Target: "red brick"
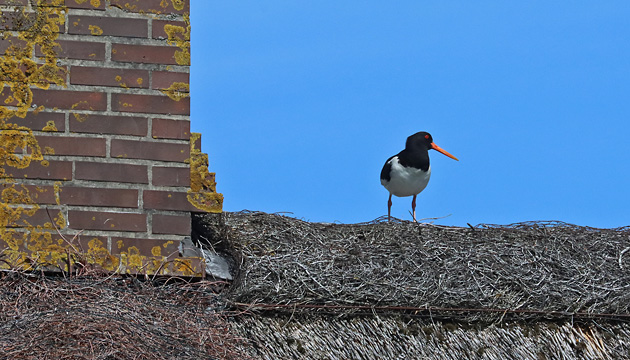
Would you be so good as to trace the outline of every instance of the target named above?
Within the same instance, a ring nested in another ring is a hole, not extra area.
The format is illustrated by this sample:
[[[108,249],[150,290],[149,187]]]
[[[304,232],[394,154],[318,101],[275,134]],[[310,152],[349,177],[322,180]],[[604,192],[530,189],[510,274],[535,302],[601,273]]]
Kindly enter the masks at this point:
[[[175,57],[175,52],[181,50],[177,47],[173,46],[157,46],[145,45],[123,44],[112,44],[112,61],[126,62],[143,63],[165,64],[170,65],[177,65]]]
[[[28,2],[28,0],[0,0],[0,5],[15,6],[26,6]]]
[[[18,102],[14,99],[12,100],[8,98],[13,95],[12,90],[7,86],[2,87],[4,88],[0,88],[0,104],[4,105],[13,106],[17,106]]]
[[[49,109],[51,108],[79,110],[96,110],[105,111],[107,108],[107,97],[105,93],[97,92],[72,91],[58,90],[53,90],[33,89],[33,103],[39,106],[42,105]]]
[[[156,118],[152,120],[152,137],[155,138],[180,139],[185,140],[190,139],[190,121],[186,120],[182,120],[162,119]]]
[[[42,205],[46,204],[47,205],[51,205],[56,204],[55,191],[53,186],[48,186],[26,185],[22,185],[27,189],[29,193],[30,199],[36,203]]]
[[[141,13],[166,14],[170,13],[181,14],[188,14],[190,11],[189,4],[189,0],[170,0],[166,1],[162,0],[110,0],[110,6],[117,7],[124,10]],[[173,4],[180,5],[184,6],[176,6]]]
[[[32,217],[25,219],[30,225],[34,226],[38,226],[38,225],[42,226],[48,223],[53,223],[60,218],[61,210],[57,209],[53,209],[40,208],[36,212]]]
[[[185,32],[188,25],[183,21],[156,20],[153,20],[152,25],[152,38],[157,39],[168,39],[168,35],[165,30],[165,26],[167,25],[179,27]],[[182,39],[185,40],[190,40],[188,39]]]
[[[114,255],[125,254],[130,254],[130,250],[130,248],[134,248],[131,252],[135,254],[136,250],[140,255],[147,256],[161,256],[168,257],[174,254],[179,255],[179,251],[180,241],[176,240],[165,240],[157,239],[139,238],[117,237],[112,237],[111,253]],[[155,248],[159,246],[159,250]]]
[[[84,162],[75,162],[75,177],[79,180],[84,180],[103,181],[129,183],[137,183],[148,184],[148,171],[146,165],[135,165],[129,164],[107,163]]]
[[[65,0],[39,0],[35,3],[37,6],[48,7],[60,7],[64,6],[64,4]]]
[[[21,49],[25,48],[26,42],[22,40],[21,40],[16,37],[9,36],[8,38],[4,39],[0,37],[0,54],[5,55],[8,48],[12,45],[13,45]]]
[[[147,230],[146,218],[146,214],[114,212],[90,211],[76,210],[68,210],[69,228],[79,230],[95,230],[120,231],[143,232]]]
[[[140,117],[118,116],[99,115],[93,114],[80,114],[72,113],[70,116],[70,131],[78,133],[114,134],[140,136],[147,136],[148,128],[148,119]]]
[[[3,191],[9,188],[13,188],[14,190],[23,194],[29,198],[33,202],[37,204],[56,204],[54,193],[54,188],[51,186],[23,185],[16,184],[12,184],[4,182],[4,183],[0,185],[0,191]],[[10,201],[11,203],[15,204],[19,203],[16,201]],[[26,204],[28,202],[22,202],[22,204]],[[9,203],[8,200],[3,203]]]
[[[58,218],[61,211],[58,209],[50,209],[40,208],[31,216],[24,214],[14,223],[8,223],[7,226],[10,227],[19,227],[38,226],[43,226],[47,223],[51,223],[51,217],[53,222]]]
[[[68,33],[71,34],[114,36],[138,38],[146,38],[148,34],[148,19],[90,16],[83,16],[71,15],[69,18]]]
[[[61,188],[60,196],[61,204],[70,205],[86,206],[105,207],[119,207],[138,208],[138,190],[134,189],[112,189],[96,188],[74,187],[65,186]]]
[[[178,101],[172,99],[167,96],[151,95],[142,95],[128,94],[112,93],[112,110],[115,111],[137,113],[171,114],[174,115],[190,115],[190,99],[189,96]]]
[[[31,12],[13,11],[2,11],[2,17],[0,17],[0,30],[5,31],[29,31],[33,27],[36,22],[36,14]]]
[[[50,186],[30,185],[16,185],[16,189],[21,191],[26,190],[29,198],[35,203],[41,205],[53,205],[57,203],[55,200],[55,191],[54,187]],[[6,183],[2,185],[1,189],[6,188],[11,186]]]
[[[192,148],[197,150],[201,151],[202,147],[202,143],[201,139],[202,135],[201,133],[193,133],[190,135],[197,135],[193,138],[192,136],[191,139],[190,138]]]
[[[32,162],[27,168],[21,169],[12,168],[8,166],[4,167],[8,175],[12,176],[15,180],[24,179],[35,179],[58,180],[72,180],[72,162],[68,161],[49,161],[49,166],[44,166],[39,162]]]
[[[156,274],[183,277],[181,276],[203,278],[205,275],[205,262],[202,258],[196,257],[190,257],[182,258],[179,252],[180,241],[176,240],[143,239],[139,238],[124,238],[112,237],[112,253],[119,253],[113,256],[120,257],[120,269],[126,273],[134,275],[145,274]]]
[[[105,0],[38,0],[38,4],[41,6],[58,7],[66,6],[70,8],[85,9],[92,9],[105,10]]]
[[[132,140],[112,139],[111,144],[111,157],[121,158],[140,159],[179,162],[184,162],[190,157],[189,152],[189,146],[186,144],[182,144],[159,142],[140,141]]]
[[[102,138],[71,137],[65,136],[36,136],[39,144],[43,151],[45,147],[51,147],[54,151],[54,155],[68,155],[83,156],[106,157],[106,140]]]
[[[49,231],[51,235],[52,244],[57,244],[64,248],[73,252],[85,254],[90,250],[90,243],[98,247],[101,247],[107,250],[107,238],[102,236],[88,236],[82,235],[74,237],[74,234],[67,234],[62,238],[55,230]],[[67,265],[67,261],[65,257],[62,259],[52,259],[49,253],[44,260],[51,260],[66,271],[68,270]],[[25,253],[32,253],[27,244]],[[42,252],[37,253],[41,260]],[[53,251],[60,251],[56,249]],[[77,264],[76,260],[74,263]]]
[[[48,125],[48,122],[52,121],[57,129],[57,130],[61,132],[65,131],[65,115],[62,113],[58,113],[40,112],[36,114],[31,111],[27,113],[26,118],[14,118],[10,120],[14,122],[18,125],[27,127],[34,130],[41,130]]]
[[[31,81],[37,81],[43,83],[53,84],[58,82],[58,77],[61,81],[61,85],[66,83],[67,67],[63,66],[58,66],[53,73],[52,68],[42,64],[43,65],[38,65],[39,79]],[[6,73],[2,73],[0,75],[0,79],[8,83],[6,84],[12,84],[16,82],[23,82],[24,80],[15,77],[15,75]],[[17,69],[23,73],[17,76],[23,77],[30,76],[29,72],[30,70],[23,64],[17,66]]]
[[[70,73],[70,83],[80,85],[109,86],[127,88],[148,88],[149,82],[149,75],[147,70],[106,68],[98,67],[86,67],[72,66]]]
[[[105,10],[105,0],[65,0],[65,6],[69,8],[88,9]]]
[[[153,185],[158,186],[173,186],[190,187],[190,167],[159,167],[155,166],[152,170],[152,181]]]
[[[189,74],[185,73],[166,71],[152,71],[152,89],[167,89],[171,87],[175,83],[183,83],[187,85],[189,84]],[[180,91],[185,92],[189,92],[189,90],[183,89],[177,89]]]
[[[201,211],[196,208],[188,201],[187,192],[176,191],[143,190],[143,203],[145,209],[170,210],[177,211],[190,211],[196,212]]]
[[[183,216],[172,215],[152,214],[152,234],[163,234],[186,235],[191,235],[191,215]]]
[[[55,48],[59,59],[64,59],[62,58],[85,60],[105,60],[105,43],[99,42],[76,41],[66,40],[57,40],[56,42],[59,44],[61,48]],[[43,56],[39,46],[36,46],[36,56]]]
[[[82,235],[75,238],[72,236],[66,236],[66,240],[72,244],[76,250],[83,253],[87,253],[90,249],[90,243],[96,240],[92,246],[100,247],[108,250],[107,241],[107,237],[101,236],[88,236]]]
[[[194,205],[196,212],[204,212],[208,211],[213,212],[220,212],[222,209],[223,199],[223,195],[212,190],[212,191],[201,190],[197,192],[192,192],[188,194],[189,201],[199,206],[199,209]]]

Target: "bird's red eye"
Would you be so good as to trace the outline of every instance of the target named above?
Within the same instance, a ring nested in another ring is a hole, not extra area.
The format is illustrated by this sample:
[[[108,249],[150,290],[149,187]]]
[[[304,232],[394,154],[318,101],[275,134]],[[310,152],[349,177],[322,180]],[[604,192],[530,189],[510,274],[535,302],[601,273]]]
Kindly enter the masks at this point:
[[[425,135],[425,139],[429,139],[429,135],[427,135],[429,134]]]

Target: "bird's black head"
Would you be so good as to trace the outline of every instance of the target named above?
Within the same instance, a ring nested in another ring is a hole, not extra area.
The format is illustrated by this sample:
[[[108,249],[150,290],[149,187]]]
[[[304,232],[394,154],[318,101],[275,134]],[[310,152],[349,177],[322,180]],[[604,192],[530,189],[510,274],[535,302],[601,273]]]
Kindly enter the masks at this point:
[[[419,132],[415,134],[408,137],[406,143],[406,149],[413,151],[414,150],[428,150],[433,149],[455,160],[459,160],[457,158],[435,144],[432,137],[429,133],[425,132]]]
[[[433,142],[432,136],[426,132],[419,132],[415,134],[408,137],[406,143],[406,148],[411,150],[414,149],[432,149],[431,145]]]

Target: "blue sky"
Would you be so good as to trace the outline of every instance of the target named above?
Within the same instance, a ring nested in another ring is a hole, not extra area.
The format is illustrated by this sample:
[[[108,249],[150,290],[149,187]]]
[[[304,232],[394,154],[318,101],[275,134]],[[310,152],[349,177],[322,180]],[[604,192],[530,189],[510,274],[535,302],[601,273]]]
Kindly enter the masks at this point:
[[[630,225],[630,1],[529,1],[525,2],[467,1],[224,1],[191,0],[192,46],[191,93],[193,131],[203,133],[203,151],[210,155],[210,170],[217,173],[218,191],[225,195],[224,211],[248,209],[269,212],[290,212],[292,216],[311,221],[350,223],[368,221],[387,214],[387,191],[380,185],[379,174],[386,159],[403,149],[406,137],[418,131],[429,131],[437,144],[459,158],[458,162],[431,151],[432,178],[427,188],[418,196],[417,218],[449,216],[435,223],[464,226],[468,223],[508,223],[532,220],[559,220],[586,226],[611,227]],[[411,198],[395,198],[391,215],[409,220]]]

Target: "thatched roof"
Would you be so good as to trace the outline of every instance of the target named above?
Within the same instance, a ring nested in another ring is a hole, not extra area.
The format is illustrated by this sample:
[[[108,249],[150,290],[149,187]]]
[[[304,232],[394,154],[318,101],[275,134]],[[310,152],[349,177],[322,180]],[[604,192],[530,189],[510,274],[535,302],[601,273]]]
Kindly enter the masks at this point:
[[[109,276],[87,266],[80,276],[55,276],[6,270],[0,272],[0,359],[444,359],[593,359],[630,358],[630,228],[602,230],[557,223],[527,223],[501,227],[484,225],[462,228],[395,221],[352,225],[311,223],[283,216],[260,213],[226,213],[222,215],[199,215],[194,220],[194,237],[221,265],[221,273],[231,266],[232,283],[212,280],[189,282],[174,278]]]
[[[497,324],[477,324],[455,323],[445,320],[375,315],[349,318],[286,316],[275,317],[261,316],[243,317],[233,323],[235,331],[250,342],[249,352],[255,357],[269,360],[282,359],[393,359],[453,360],[472,359],[505,360],[510,359],[528,360],[551,359],[627,359],[630,355],[630,328],[629,324],[552,322],[513,322]]]
[[[462,228],[396,221],[346,225],[311,223],[283,216],[260,213],[227,213],[201,218],[196,227],[210,245],[234,256],[234,282],[228,294],[229,304],[254,315],[235,322],[234,328],[250,340],[252,353],[263,358],[413,358],[409,354],[422,354],[417,358],[448,358],[445,353],[454,353],[453,358],[466,358],[473,354],[480,358],[536,358],[542,354],[559,354],[548,358],[593,358],[625,355],[629,357],[630,329],[625,322],[630,319],[630,228],[602,230],[554,222],[523,223],[506,226],[479,225]]]
[[[16,360],[63,359],[139,360],[174,359],[223,359],[244,360],[249,358],[242,348],[240,339],[232,332],[228,331],[227,313],[221,310],[223,306],[216,293],[222,284],[208,281],[189,283],[174,279],[145,279],[141,281],[132,277],[105,277],[103,273],[78,277],[61,277],[58,273],[51,276],[39,273],[29,273],[3,270],[0,274],[0,359]]]

